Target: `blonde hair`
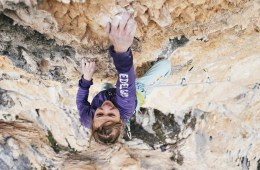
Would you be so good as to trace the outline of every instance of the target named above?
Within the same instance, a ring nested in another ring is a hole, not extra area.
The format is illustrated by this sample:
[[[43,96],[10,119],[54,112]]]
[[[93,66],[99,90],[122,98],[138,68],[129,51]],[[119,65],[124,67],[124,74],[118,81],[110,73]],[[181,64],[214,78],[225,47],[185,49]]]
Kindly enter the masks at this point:
[[[93,137],[94,138],[96,142],[101,143],[99,144],[104,144],[108,145],[116,143],[121,133],[122,129],[122,124],[121,120],[120,122],[107,121],[98,127],[95,127],[93,121],[92,123],[91,130],[92,130],[90,139],[90,143]]]

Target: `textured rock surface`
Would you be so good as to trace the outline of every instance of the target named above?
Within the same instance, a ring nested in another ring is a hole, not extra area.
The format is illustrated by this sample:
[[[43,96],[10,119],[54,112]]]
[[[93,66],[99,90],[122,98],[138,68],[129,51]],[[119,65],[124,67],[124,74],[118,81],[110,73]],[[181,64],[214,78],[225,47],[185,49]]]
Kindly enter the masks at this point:
[[[124,0],[120,1],[110,0],[92,1],[78,0],[0,0],[0,162],[0,169],[192,169],[260,169],[260,67],[260,4],[258,0],[249,1],[245,0],[187,0],[183,1],[173,0],[140,1]],[[79,64],[82,57],[97,58],[98,68],[91,91],[90,101],[103,82],[115,82],[116,71],[106,50],[109,45],[103,28],[113,15],[124,10],[132,11],[138,24],[138,29],[133,47],[137,75],[141,76],[155,61],[165,57],[172,61],[173,73],[166,83],[157,88],[148,98],[142,112],[136,116],[137,124],[131,124],[133,138],[130,142],[121,138],[120,143],[110,147],[100,146],[93,141],[89,144],[89,132],[80,124],[75,103],[75,98],[80,71]]]

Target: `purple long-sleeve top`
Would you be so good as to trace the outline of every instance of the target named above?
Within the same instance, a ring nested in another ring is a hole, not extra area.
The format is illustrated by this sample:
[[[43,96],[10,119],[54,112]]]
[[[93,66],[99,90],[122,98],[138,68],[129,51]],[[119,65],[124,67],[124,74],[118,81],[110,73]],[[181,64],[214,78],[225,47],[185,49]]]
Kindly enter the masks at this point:
[[[77,109],[78,107],[81,122],[86,128],[91,128],[92,121],[95,113],[96,109],[102,105],[105,100],[110,100],[118,109],[120,113],[120,117],[124,125],[131,117],[135,110],[137,100],[136,99],[136,93],[135,80],[136,78],[134,70],[132,53],[130,48],[124,53],[115,53],[112,45],[109,49],[109,52],[113,59],[116,68],[118,72],[118,76],[116,86],[116,88],[113,88],[99,92],[93,99],[91,105],[88,101],[89,89],[92,84],[93,84],[92,80],[90,81],[83,79],[83,75],[79,81],[79,86],[76,99]]]

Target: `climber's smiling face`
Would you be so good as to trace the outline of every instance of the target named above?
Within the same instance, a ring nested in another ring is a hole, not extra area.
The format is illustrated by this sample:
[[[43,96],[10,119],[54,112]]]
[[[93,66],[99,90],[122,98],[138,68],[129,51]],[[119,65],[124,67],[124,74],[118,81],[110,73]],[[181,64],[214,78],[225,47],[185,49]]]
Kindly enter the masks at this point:
[[[102,105],[96,110],[94,115],[93,122],[94,127],[99,127],[104,123],[109,121],[112,122],[120,122],[120,115],[119,111],[114,105],[111,101],[107,100],[105,101],[104,101]]]

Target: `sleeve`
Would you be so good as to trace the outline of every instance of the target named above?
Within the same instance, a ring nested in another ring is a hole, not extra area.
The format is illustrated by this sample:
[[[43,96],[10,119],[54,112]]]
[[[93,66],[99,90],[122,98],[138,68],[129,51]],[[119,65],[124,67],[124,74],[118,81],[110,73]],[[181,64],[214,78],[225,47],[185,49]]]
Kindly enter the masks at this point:
[[[92,80],[90,81],[84,79],[82,75],[82,77],[79,81],[79,86],[76,99],[77,108],[79,112],[81,124],[82,123],[85,127],[90,128],[92,120],[92,117],[90,113],[90,103],[88,101],[89,89],[93,82]]]
[[[129,119],[130,119],[135,110],[136,98],[136,89],[135,82],[136,78],[134,70],[132,53],[130,48],[124,53],[115,53],[112,45],[109,50],[110,54],[112,57],[114,61],[115,66],[118,72],[118,77],[116,85],[116,100],[120,113],[121,119],[125,122]]]

